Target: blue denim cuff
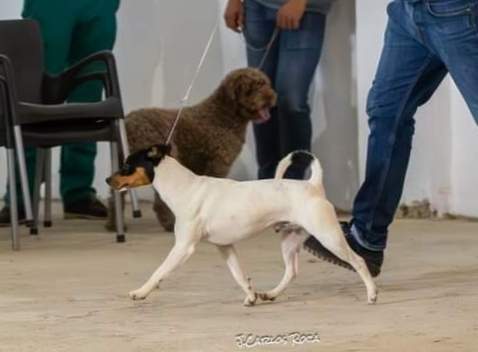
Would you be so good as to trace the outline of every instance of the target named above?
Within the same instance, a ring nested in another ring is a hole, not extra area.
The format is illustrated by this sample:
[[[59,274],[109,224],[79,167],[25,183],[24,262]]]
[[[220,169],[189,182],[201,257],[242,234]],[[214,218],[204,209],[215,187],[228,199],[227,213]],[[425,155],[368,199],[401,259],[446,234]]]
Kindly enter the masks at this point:
[[[365,237],[359,229],[354,225],[352,225],[351,230],[350,232],[353,237],[362,247],[371,251],[382,251],[385,249],[385,245],[378,245],[370,244],[370,242],[365,239]]]

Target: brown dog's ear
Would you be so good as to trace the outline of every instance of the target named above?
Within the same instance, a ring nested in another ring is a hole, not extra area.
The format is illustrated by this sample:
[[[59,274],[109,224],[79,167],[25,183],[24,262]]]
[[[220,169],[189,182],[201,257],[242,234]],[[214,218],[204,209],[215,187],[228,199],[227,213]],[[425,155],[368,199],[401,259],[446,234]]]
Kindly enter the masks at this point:
[[[160,145],[155,145],[149,148],[146,155],[155,165],[159,164],[159,163],[166,155],[170,155],[171,151],[171,145],[169,144],[158,144]]]
[[[238,102],[244,95],[247,91],[251,91],[251,85],[252,81],[243,69],[241,69],[232,72],[226,76],[223,82],[224,87],[227,95],[233,102]]]
[[[238,93],[236,88],[236,81],[238,81],[238,77],[226,77],[226,78],[223,84],[224,84],[225,91],[228,98],[233,101],[236,101],[238,97]]]

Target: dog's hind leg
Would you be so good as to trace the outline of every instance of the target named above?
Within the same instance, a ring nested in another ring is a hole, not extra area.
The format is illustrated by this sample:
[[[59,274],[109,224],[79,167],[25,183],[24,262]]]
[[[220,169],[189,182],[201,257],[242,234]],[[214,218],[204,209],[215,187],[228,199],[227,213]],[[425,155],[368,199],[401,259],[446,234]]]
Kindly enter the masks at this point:
[[[140,288],[129,293],[130,299],[137,300],[145,299],[151,292],[153,290],[158,287],[161,281],[171,274],[174,270],[187,261],[187,259],[194,253],[196,242],[189,241],[185,242],[176,242],[176,243],[162,264],[153,274],[147,282]]]
[[[303,242],[304,238],[299,231],[293,230],[291,232],[284,229],[281,245],[282,254],[285,266],[285,269],[283,277],[279,284],[273,289],[264,293],[258,293],[259,299],[273,301],[283,292],[290,283],[298,274],[298,258],[302,242]]]
[[[233,245],[227,245],[223,246],[217,245],[218,248],[222,256],[225,260],[230,270],[232,275],[236,281],[246,294],[246,297],[244,301],[244,306],[250,306],[254,305],[257,299],[257,294],[252,287],[251,280],[246,278],[243,272],[238,259],[237,254]]]
[[[330,251],[342,260],[350,264],[360,276],[366,287],[367,291],[368,303],[371,304],[375,303],[377,299],[377,288],[366,265],[364,260],[353,251],[348,244],[343,234],[335,214],[335,210],[331,204],[323,204],[318,207],[310,207],[311,213],[307,214],[307,218],[303,218],[303,227],[326,247]]]

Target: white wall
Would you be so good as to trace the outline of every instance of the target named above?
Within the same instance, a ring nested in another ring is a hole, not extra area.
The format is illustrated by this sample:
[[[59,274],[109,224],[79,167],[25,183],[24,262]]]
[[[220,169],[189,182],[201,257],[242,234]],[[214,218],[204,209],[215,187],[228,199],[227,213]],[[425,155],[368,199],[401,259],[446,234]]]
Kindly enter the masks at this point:
[[[478,216],[478,188],[476,184],[478,179],[478,128],[455,85],[451,83],[451,111],[450,116],[452,120],[451,128],[452,136],[452,162],[450,166],[452,182],[451,186],[452,194],[450,207],[453,213],[469,216]]]
[[[441,213],[448,212],[478,217],[478,190],[475,183],[478,178],[478,168],[476,164],[478,149],[478,130],[469,112],[452,82],[447,78],[427,105],[419,109],[416,115],[416,132],[414,140],[411,160],[402,201],[408,203],[414,200],[429,199],[433,207]],[[372,82],[382,46],[383,36],[386,23],[386,8],[388,1],[362,0],[357,2],[356,13],[357,29],[358,105],[359,129],[359,158],[361,167],[360,174],[363,180],[368,132],[366,109],[366,97]]]
[[[326,185],[330,198],[340,207],[349,208],[358,185],[359,175],[363,175],[368,130],[365,109],[366,96],[374,74],[381,47],[386,18],[385,11],[386,1],[361,0],[356,3],[351,0],[338,0],[329,16],[324,52],[311,95],[313,109],[314,131],[313,148],[324,164]],[[170,1],[154,0],[123,0],[118,16],[119,26],[118,40],[115,50],[117,57],[126,111],[140,107],[153,105],[177,106],[192,75],[209,33],[217,18],[221,16],[225,0],[203,0],[199,1],[181,0]],[[445,81],[430,103],[417,114],[417,130],[412,158],[403,199],[407,202],[427,197],[438,210],[478,216],[478,189],[473,182],[478,179],[477,153],[478,145],[477,130],[459,94],[450,81]],[[195,102],[209,94],[228,70],[245,65],[244,47],[242,38],[221,26],[204,68],[192,93],[191,102]],[[254,147],[249,134],[248,142],[233,170],[232,177],[242,179],[255,177]],[[108,194],[103,180],[109,174],[109,152],[105,145],[101,145],[97,162],[95,185],[103,197]],[[21,0],[4,0],[1,6],[0,19],[20,17]],[[5,192],[5,154],[0,154],[0,195]],[[57,196],[58,174],[55,173],[54,186]],[[58,157],[54,161],[54,169],[58,170]]]
[[[225,0],[204,0],[200,1],[182,0],[169,1],[153,0],[132,1],[123,0],[118,16],[119,28],[118,38],[115,48],[126,111],[140,107],[155,105],[168,107],[177,106],[192,76],[210,31],[219,17],[221,25],[220,32],[215,39],[205,65],[192,92],[190,102],[194,103],[211,93],[227,71],[245,65],[245,53],[242,38],[225,28],[222,22],[222,16]],[[321,158],[326,171],[325,177],[330,196],[338,206],[349,208],[358,183],[358,167],[356,151],[357,138],[352,73],[351,40],[354,30],[354,1],[340,0],[330,14],[323,57],[317,76],[315,88],[311,93],[311,103],[313,107],[314,131],[314,150]],[[253,178],[256,172],[253,143],[249,132],[248,142],[233,169],[232,177],[239,179]],[[107,188],[103,181],[109,172],[109,153],[106,145],[100,145],[96,171],[95,186],[103,197],[107,195]],[[20,8],[19,1],[9,0],[10,14],[2,13],[3,17],[19,17]],[[4,191],[5,171],[0,172],[0,192]],[[54,174],[54,189],[57,190],[58,174]],[[58,166],[56,161],[54,167],[56,171]]]

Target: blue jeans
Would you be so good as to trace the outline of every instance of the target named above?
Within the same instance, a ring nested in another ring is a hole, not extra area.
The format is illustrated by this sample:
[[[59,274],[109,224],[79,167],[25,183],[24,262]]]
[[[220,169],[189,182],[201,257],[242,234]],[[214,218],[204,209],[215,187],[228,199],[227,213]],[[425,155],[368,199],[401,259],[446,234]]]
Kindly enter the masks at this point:
[[[268,122],[254,126],[254,132],[256,144],[256,153],[259,169],[258,178],[273,178],[278,161],[289,152],[300,149],[310,150],[312,130],[308,100],[309,89],[320,57],[324,34],[326,16],[320,13],[306,12],[298,30],[280,32],[269,53],[262,68],[269,77],[278,95],[277,106],[271,110],[271,118]],[[248,43],[247,56],[249,66],[258,67],[266,51],[265,47],[269,42],[275,29],[277,10],[266,7],[253,0],[245,0],[245,29],[244,34]],[[302,178],[304,170],[301,166],[289,170],[286,176],[293,178]]]
[[[369,93],[367,105],[370,131],[368,147],[365,179],[355,199],[353,212],[352,233],[357,241],[364,247],[371,250],[382,250],[386,247],[388,228],[392,221],[401,196],[412,144],[415,123],[414,115],[418,107],[428,101],[444,77],[449,73],[458,87],[474,117],[478,124],[478,0],[395,0],[388,5],[389,18],[383,49],[373,85]]]

